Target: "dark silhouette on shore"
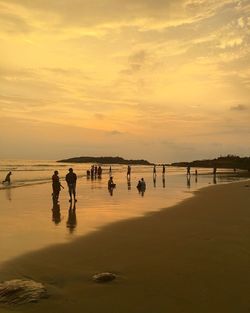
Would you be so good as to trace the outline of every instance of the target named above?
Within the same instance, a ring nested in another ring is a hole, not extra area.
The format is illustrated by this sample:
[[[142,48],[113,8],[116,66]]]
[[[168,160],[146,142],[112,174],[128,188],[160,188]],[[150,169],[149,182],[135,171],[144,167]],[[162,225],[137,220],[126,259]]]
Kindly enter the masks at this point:
[[[165,165],[164,163],[162,169],[162,174],[165,175],[166,170]]]
[[[72,194],[75,202],[77,201],[76,196],[76,189],[77,175],[74,173],[72,168],[69,168],[69,172],[66,176],[66,180],[68,187],[68,188],[70,199],[69,201],[72,202]]]
[[[61,185],[60,180],[60,179],[58,175],[59,174],[57,170],[55,170],[53,175],[52,178],[52,186],[53,194],[52,192],[53,201],[54,201],[58,202],[59,198],[59,196],[61,188],[65,188]]]
[[[75,201],[72,207],[72,203],[71,201],[70,206],[68,212],[68,217],[66,225],[69,230],[70,233],[73,233],[77,225],[76,209],[76,205]]]
[[[6,183],[10,185],[11,184],[11,180],[10,177],[12,174],[11,170],[6,176],[4,181],[2,181],[2,184],[5,184]]]
[[[191,168],[188,164],[187,169],[187,176],[190,176],[191,174],[190,169],[191,171]]]
[[[145,196],[144,195],[146,188],[146,184],[144,180],[144,178],[140,178],[142,179],[138,181],[137,188],[140,195],[141,193],[141,196]]]
[[[115,187],[116,189],[116,184],[114,183],[113,178],[111,175],[108,181],[108,190],[111,196],[113,195],[113,191]]]

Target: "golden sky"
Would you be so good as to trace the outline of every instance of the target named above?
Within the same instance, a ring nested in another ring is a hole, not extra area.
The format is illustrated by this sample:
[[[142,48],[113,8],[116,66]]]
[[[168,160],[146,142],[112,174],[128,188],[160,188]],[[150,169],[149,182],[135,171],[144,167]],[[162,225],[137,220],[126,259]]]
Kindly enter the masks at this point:
[[[0,130],[1,158],[55,159],[80,155],[95,156],[121,156],[127,158],[144,158],[154,162],[168,162],[213,157],[226,154],[250,155],[250,20],[250,0],[14,0],[0,0],[0,38],[1,42],[0,63]]]

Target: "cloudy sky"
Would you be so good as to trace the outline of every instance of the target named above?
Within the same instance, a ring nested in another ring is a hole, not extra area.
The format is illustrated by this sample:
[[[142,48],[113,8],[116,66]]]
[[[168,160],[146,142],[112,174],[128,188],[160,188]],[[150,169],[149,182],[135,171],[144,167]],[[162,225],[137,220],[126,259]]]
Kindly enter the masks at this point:
[[[0,0],[0,38],[1,42],[0,59],[0,130],[1,158],[55,159],[80,155],[95,156],[121,156],[127,158],[144,158],[154,162],[167,162],[205,158],[227,154],[250,155],[250,14],[250,0],[69,0]]]

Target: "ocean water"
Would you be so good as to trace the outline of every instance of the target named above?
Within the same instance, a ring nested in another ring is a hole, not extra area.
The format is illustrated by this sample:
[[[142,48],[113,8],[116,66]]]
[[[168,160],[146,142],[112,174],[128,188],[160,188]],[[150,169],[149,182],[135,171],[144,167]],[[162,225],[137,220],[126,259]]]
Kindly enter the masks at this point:
[[[162,209],[170,207],[182,200],[192,196],[193,191],[208,185],[226,183],[240,178],[229,170],[220,170],[215,180],[211,169],[198,169],[198,178],[194,174],[195,168],[191,170],[191,178],[187,179],[186,168],[166,167],[166,174],[162,176],[162,167],[157,165],[157,175],[153,178],[153,166],[132,166],[131,178],[128,182],[126,174],[128,166],[112,164],[112,175],[117,186],[111,195],[107,187],[107,182],[109,178],[109,165],[102,166],[103,174],[101,179],[87,179],[86,172],[93,164],[80,164],[58,163],[54,161],[42,160],[0,160],[0,176],[3,181],[8,172],[12,171],[11,186],[1,184],[0,191],[1,229],[0,238],[1,251],[0,256],[0,264],[22,254],[56,244],[69,242],[80,236],[87,235],[91,232],[98,231],[108,224],[122,220],[143,216]],[[73,168],[78,177],[77,186],[77,202],[75,208],[70,205],[65,178],[69,167]],[[51,193],[51,180],[54,170],[58,170],[62,185],[66,188],[60,192],[60,202],[56,207],[53,203]],[[144,194],[137,192],[137,181],[143,177],[146,183],[146,189]]]

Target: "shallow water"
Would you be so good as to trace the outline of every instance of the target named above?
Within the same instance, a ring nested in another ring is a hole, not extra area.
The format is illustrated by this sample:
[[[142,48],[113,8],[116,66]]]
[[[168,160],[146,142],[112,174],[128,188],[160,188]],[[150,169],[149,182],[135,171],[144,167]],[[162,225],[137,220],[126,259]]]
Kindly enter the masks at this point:
[[[171,206],[188,197],[192,196],[192,191],[210,184],[223,183],[237,179],[227,171],[219,173],[215,181],[210,169],[198,169],[199,173],[198,177],[191,175],[190,180],[187,179],[185,169],[169,167],[164,177],[161,172],[161,167],[157,167],[157,176],[153,180],[152,166],[132,166],[131,180],[127,181],[126,172],[127,166],[117,165],[112,165],[112,175],[117,186],[111,195],[107,188],[109,166],[104,167],[102,179],[87,179],[85,173],[91,164],[83,164],[71,165],[78,175],[77,192],[77,202],[74,210],[70,206],[64,177],[70,164],[60,164],[50,161],[25,161],[17,163],[17,161],[1,161],[1,169],[3,174],[10,169],[13,173],[11,186],[2,186],[0,193],[1,226],[0,243],[1,247],[0,258],[0,264],[23,253],[42,248],[54,244],[68,242],[79,236],[85,235],[110,223],[125,219],[141,216]],[[51,197],[51,189],[50,178],[55,168],[59,171],[61,182],[65,187],[60,193],[60,202],[58,206],[53,205]],[[144,194],[139,193],[136,187],[138,180],[143,176],[147,186]]]

